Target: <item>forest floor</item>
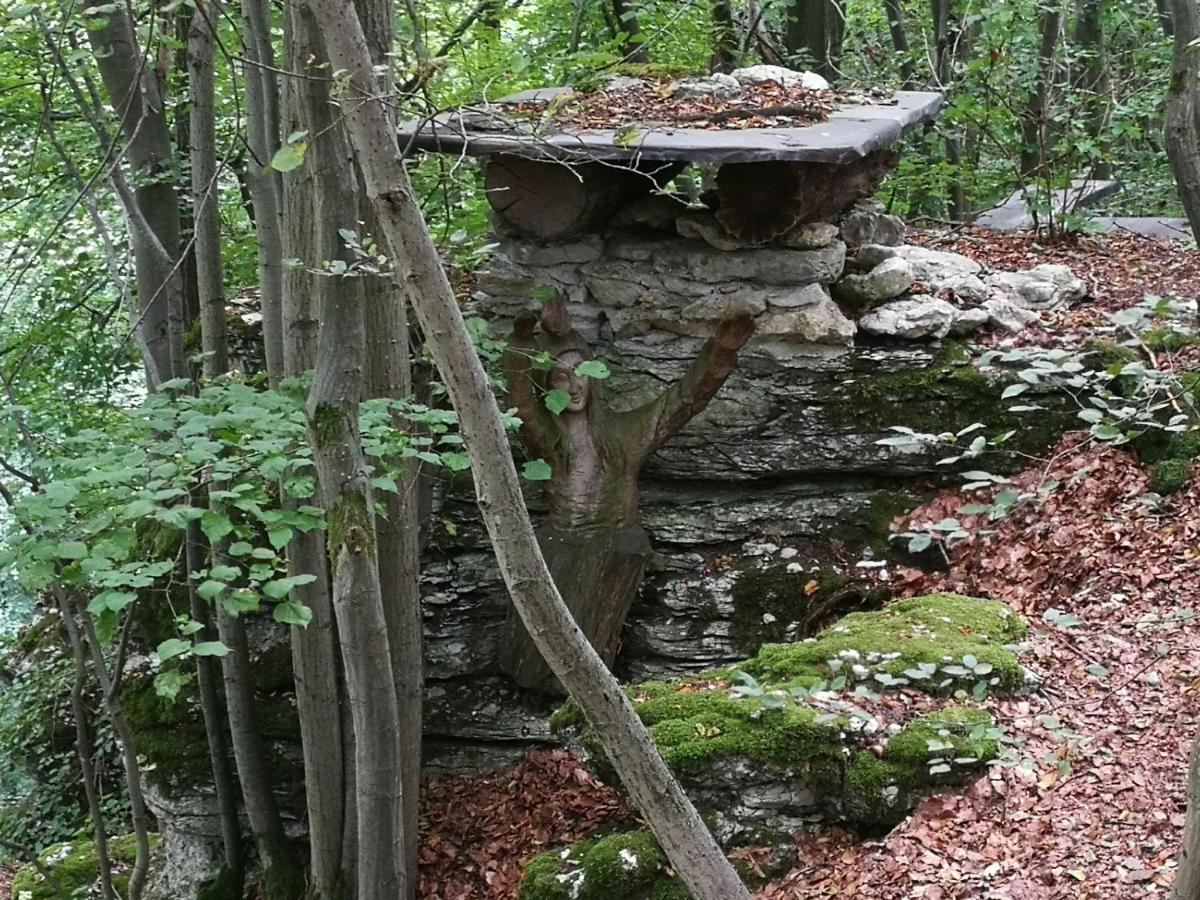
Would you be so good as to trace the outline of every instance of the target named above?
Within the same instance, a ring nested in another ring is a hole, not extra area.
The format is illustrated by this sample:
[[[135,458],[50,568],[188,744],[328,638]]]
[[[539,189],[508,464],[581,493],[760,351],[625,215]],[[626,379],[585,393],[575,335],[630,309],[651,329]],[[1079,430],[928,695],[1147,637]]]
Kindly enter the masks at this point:
[[[1036,506],[1019,509],[985,533],[955,546],[946,572],[892,571],[892,583],[905,595],[945,589],[1004,600],[1024,613],[1034,626],[1026,664],[1042,681],[1037,691],[988,704],[1014,741],[1015,766],[995,768],[963,793],[930,798],[885,839],[865,841],[833,828],[797,836],[797,862],[791,873],[755,894],[761,900],[827,897],[941,900],[1120,900],[1164,895],[1170,883],[1184,819],[1186,761],[1200,715],[1200,633],[1194,621],[1200,599],[1200,480],[1160,502],[1147,502],[1147,473],[1131,455],[1068,436],[1053,452],[1053,464],[1036,464],[1015,479],[1026,486],[1057,478],[1065,487]],[[525,859],[596,826],[628,818],[614,793],[591,779],[564,751],[542,751],[507,773],[443,778],[427,786],[424,819],[422,900],[510,900]],[[1021,269],[1045,262],[1064,262],[1089,284],[1095,301],[1049,319],[1046,328],[1021,335],[1022,343],[1071,344],[1107,312],[1137,304],[1146,293],[1200,296],[1200,255],[1176,245],[1124,234],[1087,237],[1046,246],[1028,236],[976,232],[950,236],[925,233],[917,241],[968,255],[996,268]],[[912,517],[935,521],[980,498],[946,490]]]

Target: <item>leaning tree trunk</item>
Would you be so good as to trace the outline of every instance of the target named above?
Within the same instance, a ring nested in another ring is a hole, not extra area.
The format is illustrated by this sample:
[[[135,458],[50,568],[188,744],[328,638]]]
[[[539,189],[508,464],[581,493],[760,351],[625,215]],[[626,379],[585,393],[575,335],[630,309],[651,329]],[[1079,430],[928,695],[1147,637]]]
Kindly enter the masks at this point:
[[[1175,29],[1171,78],[1165,112],[1165,144],[1180,198],[1185,208],[1193,235],[1200,235],[1200,138],[1196,125],[1198,110],[1197,78],[1200,73],[1200,21],[1195,0],[1172,0],[1172,10]]]
[[[500,412],[409,183],[384,103],[380,100],[367,43],[358,17],[340,0],[308,0],[320,28],[334,69],[347,71],[349,102],[342,107],[356,156],[392,260],[421,324],[426,340],[456,408],[471,461],[477,497],[501,570],[514,601],[540,650],[592,724],[636,806],[646,818],[680,878],[697,900],[744,900],[750,896],[655,747],[632,704],[570,616],[540,552],[524,502]],[[365,535],[371,522],[355,519]]]
[[[1191,752],[1187,789],[1187,817],[1177,872],[1172,888],[1171,896],[1172,900],[1200,900],[1200,735]]]

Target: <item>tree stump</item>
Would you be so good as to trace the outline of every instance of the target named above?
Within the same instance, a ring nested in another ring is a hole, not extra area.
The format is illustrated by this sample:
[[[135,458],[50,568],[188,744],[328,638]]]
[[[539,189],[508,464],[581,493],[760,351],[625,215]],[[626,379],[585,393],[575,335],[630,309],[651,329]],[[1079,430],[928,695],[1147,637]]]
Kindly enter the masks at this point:
[[[559,532],[547,527],[539,532],[539,541],[554,580],[576,622],[607,665],[611,666],[619,648],[623,626],[641,583],[645,566],[652,552],[648,534],[639,525],[600,535]],[[515,611],[510,608],[500,653],[501,666],[520,686],[548,693],[563,693],[562,688],[542,658]]]
[[[683,166],[672,163],[657,163],[652,167],[633,167],[597,162],[571,163],[533,160],[510,155],[497,155],[486,160],[485,185],[489,203],[501,219],[523,233],[542,240],[568,239],[592,231],[602,224],[625,202],[643,194],[649,194],[676,174]]]
[[[781,236],[800,224],[828,218],[848,208],[860,199],[869,196],[898,162],[898,155],[890,150],[880,150],[841,166],[810,162],[765,162],[725,164],[717,172],[718,207],[717,218],[728,232],[746,244],[763,244]]]

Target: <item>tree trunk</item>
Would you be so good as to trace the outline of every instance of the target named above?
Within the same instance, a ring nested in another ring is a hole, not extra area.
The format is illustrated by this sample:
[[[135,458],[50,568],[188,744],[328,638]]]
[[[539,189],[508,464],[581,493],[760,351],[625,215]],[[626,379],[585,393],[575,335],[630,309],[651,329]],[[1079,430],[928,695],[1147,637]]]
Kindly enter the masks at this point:
[[[190,95],[190,126],[189,130],[194,233],[193,250],[201,320],[201,341],[205,373],[222,374],[229,370],[228,344],[226,333],[226,312],[221,257],[218,178],[215,129],[214,88],[214,36],[210,28],[221,14],[220,0],[209,0],[208,4],[199,1],[191,18],[187,48]]]
[[[1165,110],[1165,145],[1181,201],[1184,205],[1193,234],[1200,235],[1200,147],[1196,124],[1198,111],[1197,78],[1200,73],[1200,47],[1196,44],[1200,36],[1200,21],[1195,0],[1171,0],[1175,28],[1171,78]]]
[[[1187,789],[1187,817],[1178,866],[1171,893],[1171,900],[1200,900],[1200,735],[1191,752]],[[1177,4],[1182,0],[1172,0]],[[1181,22],[1177,16],[1176,22]]]
[[[123,5],[105,13],[104,27],[88,31],[100,75],[121,123],[120,130],[126,141],[125,155],[138,180],[134,195],[140,219],[131,213],[130,239],[134,251],[142,329],[157,372],[178,378],[187,373],[183,347],[184,316],[182,282],[178,268],[180,215],[178,197],[171,179],[173,152],[161,89],[154,70],[144,59],[131,18]],[[156,251],[155,242],[165,251],[165,258]]]
[[[394,900],[405,888],[399,829],[402,813],[402,782],[398,738],[400,727],[388,629],[380,583],[377,534],[374,519],[374,502],[358,428],[358,404],[362,394],[365,340],[362,295],[354,279],[331,279],[322,299],[321,334],[314,382],[308,401],[310,443],[327,519],[328,552],[333,572],[332,596],[354,733],[354,791],[358,856],[356,883],[359,900]]]
[[[1045,180],[1050,174],[1045,170],[1046,162],[1047,119],[1055,77],[1055,60],[1062,24],[1062,8],[1061,4],[1048,7],[1043,14],[1036,86],[1029,97],[1021,118],[1022,144],[1020,159],[1021,170],[1019,177],[1022,186],[1033,180]]]
[[[284,370],[282,208],[282,183],[279,173],[266,169],[280,144],[280,120],[278,83],[274,72],[275,58],[270,38],[270,12],[265,0],[242,0],[247,62],[244,66],[248,143],[252,158],[246,167],[246,180],[253,204],[255,230],[258,247],[258,269],[264,345],[269,382],[276,385]]]
[[[59,610],[67,633],[75,668],[70,697],[72,716],[75,721],[76,740],[75,745],[81,768],[81,775],[90,817],[92,821],[102,900],[117,900],[113,886],[111,860],[109,856],[107,830],[96,783],[95,767],[93,763],[94,747],[85,703],[83,698],[87,666],[85,649],[73,611],[60,598]]]
[[[831,82],[838,80],[845,25],[845,9],[842,0],[793,0],[787,9],[786,46],[790,54],[802,53],[813,60],[813,70]]]
[[[750,896],[660,755],[626,695],[573,621],[541,555],[524,502],[499,409],[409,184],[386,108],[380,101],[367,43],[357,17],[339,0],[308,0],[322,32],[333,68],[349,73],[348,101],[342,108],[357,159],[401,284],[405,287],[457,412],[471,462],[477,497],[501,570],[516,605],[538,648],[594,726],[635,807],[644,814],[676,871],[697,900],[745,900]],[[356,527],[368,535],[374,523],[356,516]],[[332,395],[325,385],[318,398]]]
[[[884,7],[888,22],[894,51],[899,58],[899,69],[901,77],[901,90],[912,90],[915,84],[914,74],[915,70],[905,27],[903,10],[900,0],[884,0]]]
[[[349,805],[350,729],[343,724],[341,678],[323,532],[315,530],[296,536],[288,546],[289,575],[314,574],[317,580],[296,589],[293,596],[313,613],[308,627],[292,629],[292,649],[304,762],[310,853],[310,889],[314,900],[354,897],[353,811]],[[284,254],[305,264],[283,270],[283,307],[284,377],[297,377],[313,368],[317,356],[319,278],[309,270],[337,251],[325,213],[332,207],[328,189],[343,164],[331,140],[314,140],[303,166],[282,178]],[[283,111],[287,130],[323,134],[332,127],[327,83],[321,78],[284,78]],[[288,70],[305,73],[318,47],[309,14],[293,3],[285,13],[285,57]]]
[[[119,696],[110,678],[99,640],[89,614],[85,611],[79,612],[69,592],[56,587],[56,599],[65,612],[81,623],[84,638],[92,659],[92,664],[121,753],[130,799],[130,818],[136,841],[136,852],[129,879],[128,900],[141,900],[148,871],[150,847],[148,834],[149,818],[143,792],[140,766],[137,760],[136,742]]]
[[[607,666],[611,666],[619,647],[623,625],[641,584],[644,570],[652,552],[648,535],[639,525],[605,535],[561,533],[546,528],[539,536],[539,542],[554,581],[574,620]],[[541,656],[515,609],[510,608],[500,652],[500,667],[523,687],[548,693],[561,693],[563,688]]]
[[[1110,118],[1112,90],[1104,31],[1104,0],[1082,0],[1076,23],[1074,38],[1075,44],[1085,55],[1075,89],[1083,94],[1087,132],[1096,143],[1101,155],[1093,164],[1091,174],[1095,179],[1110,179],[1113,173],[1112,165],[1107,156],[1107,135]]]
[[[712,0],[711,5],[712,37],[713,52],[710,64],[711,71],[727,73],[736,67],[738,47],[738,42],[734,22],[731,0]]]
[[[650,62],[649,47],[644,43],[636,13],[625,0],[611,0],[611,8],[614,19],[618,28],[627,38],[624,55],[624,61],[637,64],[646,64]]]

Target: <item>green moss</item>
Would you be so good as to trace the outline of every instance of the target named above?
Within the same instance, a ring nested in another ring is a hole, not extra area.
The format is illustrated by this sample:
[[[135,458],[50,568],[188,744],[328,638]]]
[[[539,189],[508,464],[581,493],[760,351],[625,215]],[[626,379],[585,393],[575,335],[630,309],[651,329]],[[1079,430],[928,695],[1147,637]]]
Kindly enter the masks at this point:
[[[964,775],[978,770],[998,755],[999,745],[990,716],[985,710],[957,705],[919,718],[888,740],[882,758],[869,751],[860,751],[852,758],[845,780],[845,801],[849,814],[858,821],[872,824],[877,828],[886,828],[900,821],[919,795],[934,789],[940,784],[961,781]]]
[[[739,573],[732,590],[733,611],[732,635],[735,646],[744,652],[755,653],[763,643],[778,641],[789,635],[801,638],[810,636],[831,619],[852,609],[876,609],[890,596],[886,589],[867,586],[831,569],[790,572],[786,564],[764,567],[750,566]]]
[[[1025,621],[1002,603],[950,594],[938,594],[903,600],[885,607],[882,611],[850,614],[812,640],[796,643],[767,645],[740,667],[757,678],[784,684],[802,676],[828,678],[837,674],[828,662],[833,659],[860,660],[872,668],[898,677],[920,663],[943,665],[960,663],[968,654],[993,667],[989,677],[999,678],[996,689],[1014,690],[1023,682],[1023,670],[1014,653],[1003,646],[1022,639],[1026,631]],[[870,654],[881,657],[871,661]]]
[[[1145,431],[1135,439],[1134,444],[1141,462],[1151,464],[1171,460],[1192,460],[1200,456],[1200,432],[1192,431],[1177,433],[1168,432],[1159,429]]]
[[[56,845],[39,854],[38,859],[42,868],[48,871],[62,893],[31,864],[17,871],[12,884],[12,896],[24,900],[58,900],[64,894],[68,897],[83,896],[99,879],[99,865],[94,842],[86,839],[71,843]],[[111,839],[108,843],[108,853],[115,870],[127,869],[136,859],[137,845],[135,836],[131,834]],[[128,874],[114,874],[113,883],[118,892],[124,895],[128,887]],[[151,835],[151,846],[157,846],[157,836]]]
[[[1152,466],[1150,470],[1150,479],[1149,486],[1151,491],[1163,495],[1173,494],[1183,489],[1191,482],[1191,461],[1182,459],[1167,459]]]
[[[159,784],[178,780],[189,782],[212,779],[206,734],[201,716],[196,705],[196,688],[194,680],[185,686],[173,702],[159,696],[155,692],[152,677],[126,677],[123,682],[121,696],[125,711],[135,735],[138,754],[153,768],[146,774]]]
[[[984,423],[990,431],[1016,431],[1005,447],[1010,450],[1036,454],[1052,444],[1063,432],[1077,424],[1064,403],[1056,410],[1055,395],[1038,398],[1047,409],[1035,417],[1007,412],[1011,402],[1001,399],[1005,381],[984,375],[971,362],[971,351],[961,344],[948,343],[927,367],[896,372],[879,372],[864,368],[849,381],[839,386],[823,405],[831,424],[866,432],[880,432],[897,425],[928,433],[955,432],[976,423]],[[997,470],[1003,467],[1004,458],[983,457],[984,466]],[[1017,457],[1011,465],[1024,465],[1023,458]]]
[[[1140,335],[1142,341],[1149,350],[1156,352],[1175,353],[1188,347],[1197,345],[1200,341],[1197,337],[1173,329],[1159,328],[1145,332]]]
[[[331,564],[336,566],[337,556],[344,547],[352,553],[372,556],[376,553],[373,514],[368,508],[365,495],[355,490],[347,490],[341,497],[338,503],[327,512],[327,547]]]
[[[651,834],[646,831],[616,833],[541,854],[533,858],[526,866],[519,893],[519,900],[677,900],[687,900],[688,894],[665,872],[666,858]]]

